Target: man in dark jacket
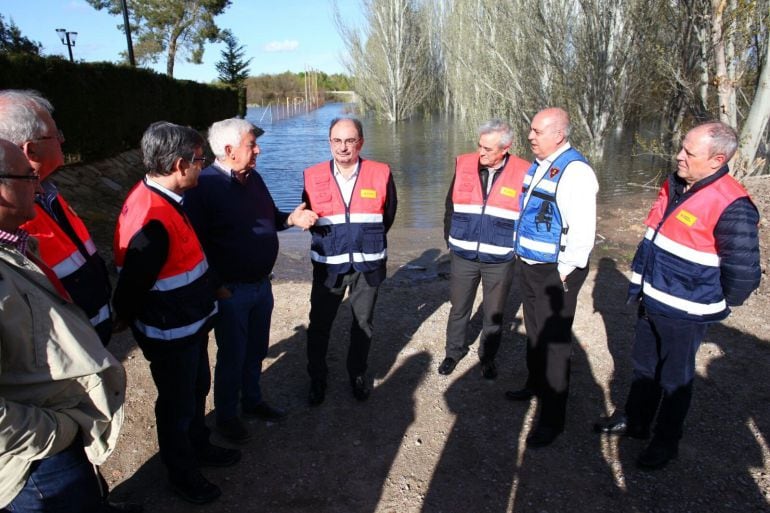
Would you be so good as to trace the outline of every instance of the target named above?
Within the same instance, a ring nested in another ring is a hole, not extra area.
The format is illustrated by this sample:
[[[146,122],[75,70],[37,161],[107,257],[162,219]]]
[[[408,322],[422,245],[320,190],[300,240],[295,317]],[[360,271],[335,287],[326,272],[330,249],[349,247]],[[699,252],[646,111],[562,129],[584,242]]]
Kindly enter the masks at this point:
[[[729,175],[727,164],[737,148],[737,135],[733,129],[721,122],[709,122],[689,130],[677,157],[678,170],[667,179],[646,220],[647,232],[635,255],[628,300],[640,303],[632,357],[634,374],[624,413],[618,412],[595,423],[595,431],[643,439],[649,438],[652,421],[657,418],[652,439],[636,460],[641,469],[660,469],[677,456],[685,418],[690,404],[695,370],[695,355],[710,323],[726,318],[730,307],[742,304],[760,283],[758,232],[759,214],[745,189]]]

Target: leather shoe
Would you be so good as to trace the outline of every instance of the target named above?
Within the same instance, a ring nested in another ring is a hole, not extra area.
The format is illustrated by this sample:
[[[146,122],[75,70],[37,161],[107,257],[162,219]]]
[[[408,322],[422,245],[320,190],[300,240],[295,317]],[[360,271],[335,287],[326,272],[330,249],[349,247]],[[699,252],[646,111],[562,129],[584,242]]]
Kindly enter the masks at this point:
[[[529,435],[526,440],[526,445],[531,448],[538,448],[548,446],[561,434],[562,430],[561,430],[547,426],[537,426]]]
[[[527,387],[518,390],[506,391],[505,394],[506,399],[513,401],[529,401],[535,394],[533,390]]]
[[[324,380],[312,379],[309,394],[309,404],[312,406],[317,406],[323,403],[325,399],[326,384]]]
[[[241,459],[241,450],[226,448],[209,444],[196,452],[196,458],[200,467],[227,467],[235,464]]]
[[[363,401],[367,400],[370,394],[370,390],[363,375],[359,375],[351,379],[352,392],[355,398],[359,401]]]
[[[649,429],[633,425],[629,425],[626,416],[622,414],[616,413],[608,417],[602,417],[594,424],[593,428],[594,432],[627,437],[637,439],[648,439],[650,435]]]
[[[498,372],[496,366],[494,362],[486,362],[481,364],[481,373],[483,378],[489,380],[493,380],[497,378]]]
[[[250,439],[253,436],[238,417],[234,417],[223,421],[217,421],[216,426],[218,433],[224,438],[230,442],[238,444],[244,443]]]
[[[450,357],[446,357],[441,363],[438,369],[438,373],[442,375],[447,375],[451,374],[454,370],[457,364],[456,360]]]
[[[254,417],[264,421],[275,422],[283,420],[288,415],[285,411],[271,406],[264,401],[251,408],[243,407],[242,412],[243,415],[249,417]]]
[[[218,498],[221,494],[220,488],[207,480],[198,470],[191,470],[183,474],[169,477],[171,489],[187,502],[198,504],[206,504]]]
[[[637,459],[637,466],[643,470],[656,470],[661,469],[667,465],[670,460],[675,459],[678,455],[678,445],[662,442],[654,439],[640,454]]]

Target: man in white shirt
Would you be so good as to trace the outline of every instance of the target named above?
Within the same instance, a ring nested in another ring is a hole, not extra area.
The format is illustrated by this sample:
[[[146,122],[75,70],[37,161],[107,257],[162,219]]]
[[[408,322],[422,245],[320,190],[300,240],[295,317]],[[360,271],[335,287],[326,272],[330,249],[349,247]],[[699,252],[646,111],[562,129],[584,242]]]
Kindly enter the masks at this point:
[[[540,406],[538,422],[526,440],[529,447],[542,447],[551,444],[564,429],[569,380],[571,345],[571,330],[579,291],[588,273],[588,259],[594,244],[596,220],[596,197],[598,185],[594,172],[583,156],[569,144],[570,124],[567,112],[558,108],[547,108],[533,118],[528,138],[536,158],[524,180],[521,212],[515,243],[515,251],[520,261],[516,267],[521,290],[525,325],[528,338],[527,353],[528,379],[523,389],[505,392],[508,400],[525,401],[537,395]]]

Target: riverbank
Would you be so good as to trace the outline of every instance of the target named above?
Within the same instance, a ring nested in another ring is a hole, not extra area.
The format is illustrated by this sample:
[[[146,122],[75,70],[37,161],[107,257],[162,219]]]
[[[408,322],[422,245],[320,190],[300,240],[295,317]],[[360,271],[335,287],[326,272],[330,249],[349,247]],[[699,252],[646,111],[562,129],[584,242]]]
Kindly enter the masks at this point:
[[[309,306],[310,276],[306,233],[291,231],[281,234],[282,247],[273,282],[276,301],[269,355],[264,365],[263,386],[267,400],[290,411],[282,423],[249,422],[256,437],[241,447],[244,459],[234,468],[205,470],[204,474],[223,488],[223,498],[208,506],[194,507],[179,500],[168,491],[158,458],[153,409],[155,392],[146,361],[125,332],[109,345],[125,364],[129,382],[126,419],[117,450],[102,469],[117,498],[143,503],[147,512],[404,512],[713,511],[764,511],[770,506],[770,425],[768,368],[770,344],[767,333],[770,299],[767,283],[726,321],[713,327],[699,352],[695,396],[678,460],[658,473],[643,473],[634,468],[634,457],[643,446],[639,442],[598,437],[591,432],[592,421],[624,402],[630,376],[629,354],[635,311],[624,304],[628,262],[643,232],[641,224],[655,192],[642,190],[636,195],[602,206],[591,272],[581,292],[574,330],[575,339],[567,430],[550,448],[529,451],[523,443],[531,426],[534,407],[505,401],[503,391],[520,386],[526,375],[521,307],[514,285],[498,362],[501,377],[492,382],[481,379],[475,344],[451,376],[439,376],[435,369],[442,358],[448,302],[447,257],[440,228],[408,229],[396,224],[390,235],[389,278],[382,287],[375,320],[376,335],[369,363],[375,387],[368,402],[358,403],[351,395],[344,368],[349,312],[343,307],[332,334],[329,389],[326,402],[318,408],[308,408],[304,345]],[[138,178],[94,166],[56,176],[67,198],[87,220],[99,247],[108,255],[114,221],[127,190]],[[767,269],[770,179],[758,179],[748,184],[762,211],[763,268]],[[209,352],[213,368],[216,354],[212,336]],[[478,336],[480,318],[475,314],[472,332]],[[213,420],[209,396],[208,417]]]

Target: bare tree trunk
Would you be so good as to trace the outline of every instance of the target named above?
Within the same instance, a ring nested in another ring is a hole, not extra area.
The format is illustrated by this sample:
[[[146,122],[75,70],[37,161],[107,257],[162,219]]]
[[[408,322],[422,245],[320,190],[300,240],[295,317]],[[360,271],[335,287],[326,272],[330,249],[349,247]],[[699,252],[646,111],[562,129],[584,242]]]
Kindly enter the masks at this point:
[[[728,6],[728,0],[712,0],[711,5],[712,9],[711,16],[711,40],[713,48],[716,69],[715,78],[717,86],[719,120],[733,127],[737,127],[737,110],[735,84],[734,46],[733,42],[734,34],[732,17],[728,16],[730,21],[725,25],[725,11]]]
[[[756,155],[759,143],[766,129],[770,115],[770,44],[766,44],[765,53],[762,64],[762,68],[757,87],[749,114],[745,121],[740,134],[740,142],[738,151],[732,160],[732,173],[740,178],[753,174],[758,174],[762,168],[763,162],[756,162]]]

